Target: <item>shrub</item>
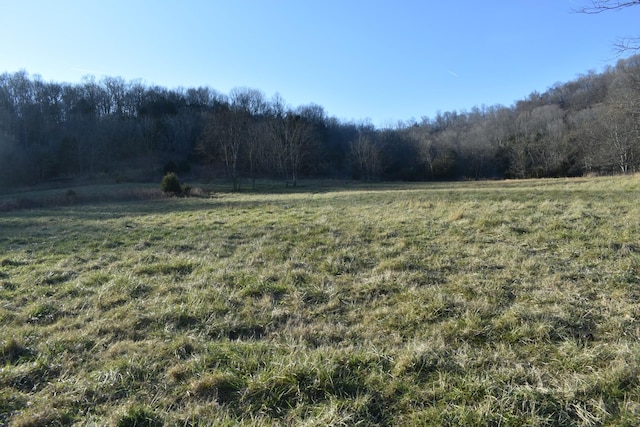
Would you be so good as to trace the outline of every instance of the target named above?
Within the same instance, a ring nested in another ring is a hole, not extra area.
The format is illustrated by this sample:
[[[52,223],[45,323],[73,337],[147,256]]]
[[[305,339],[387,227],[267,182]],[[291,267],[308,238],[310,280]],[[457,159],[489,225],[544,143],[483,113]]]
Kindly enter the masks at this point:
[[[199,187],[191,187],[190,189],[189,187],[188,195],[191,197],[204,197],[207,195],[206,191]],[[1,212],[1,208],[0,210]]]
[[[171,172],[166,174],[163,178],[161,183],[161,187],[163,192],[168,193],[181,194],[182,190],[178,177],[175,173]]]

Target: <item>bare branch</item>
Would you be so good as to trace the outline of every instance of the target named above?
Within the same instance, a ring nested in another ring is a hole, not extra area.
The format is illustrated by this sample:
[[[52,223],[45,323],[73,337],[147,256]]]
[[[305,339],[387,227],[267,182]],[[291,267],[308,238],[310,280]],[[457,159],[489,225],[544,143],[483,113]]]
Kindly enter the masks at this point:
[[[621,0],[590,0],[589,5],[578,9],[574,9],[574,12],[586,14],[598,14],[611,11],[619,11],[628,7],[640,5],[640,0],[625,1]],[[640,37],[621,37],[613,44],[613,48],[616,53],[616,56],[620,56],[625,53],[630,52],[640,51]]]
[[[628,7],[640,5],[640,2],[636,0],[632,1],[610,0],[591,0],[590,5],[578,9],[575,11],[579,13],[592,14],[599,14],[604,12],[611,11],[620,10]]]
[[[616,56],[620,56],[625,53],[632,52],[640,51],[640,37],[621,37],[612,45],[616,53]]]

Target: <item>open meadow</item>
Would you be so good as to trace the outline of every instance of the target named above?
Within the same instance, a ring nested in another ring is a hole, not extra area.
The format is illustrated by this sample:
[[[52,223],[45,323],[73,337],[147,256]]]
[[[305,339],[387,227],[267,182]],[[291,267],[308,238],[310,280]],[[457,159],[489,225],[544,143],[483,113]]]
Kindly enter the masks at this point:
[[[88,189],[57,190],[66,203],[0,211],[0,424],[19,426],[70,425],[158,426],[163,425],[353,425],[636,426],[640,421],[640,175],[616,177],[519,181],[318,186],[276,192],[216,193],[195,198],[152,198],[145,200],[80,202]]]

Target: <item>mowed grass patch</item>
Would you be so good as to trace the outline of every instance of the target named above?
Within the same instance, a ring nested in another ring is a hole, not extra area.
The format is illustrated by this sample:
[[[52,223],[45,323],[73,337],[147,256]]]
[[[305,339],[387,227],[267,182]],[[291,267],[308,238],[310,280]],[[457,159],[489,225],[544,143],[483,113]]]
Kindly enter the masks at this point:
[[[0,424],[23,425],[463,425],[636,425],[640,412],[640,176],[623,177],[556,180],[352,186],[347,189],[298,190],[294,193],[218,194],[211,198],[149,200],[0,212]]]

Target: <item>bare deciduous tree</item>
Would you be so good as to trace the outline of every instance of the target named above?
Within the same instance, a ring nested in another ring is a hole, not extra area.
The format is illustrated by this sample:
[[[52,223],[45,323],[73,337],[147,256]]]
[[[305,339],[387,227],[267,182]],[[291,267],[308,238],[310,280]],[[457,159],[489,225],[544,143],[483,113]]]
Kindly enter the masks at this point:
[[[217,159],[223,162],[227,175],[232,181],[234,191],[239,190],[239,161],[241,150],[243,146],[243,137],[242,130],[243,128],[242,117],[234,111],[230,105],[222,105],[213,113],[207,113],[202,134],[198,148],[198,151],[210,161]]]
[[[256,176],[264,162],[265,155],[264,151],[265,149],[264,136],[266,132],[264,122],[265,116],[268,111],[268,104],[263,93],[257,89],[245,88],[233,88],[230,94],[230,99],[237,111],[243,118],[243,139],[244,151],[243,160],[245,164],[245,168],[248,173],[252,183],[252,188],[255,188]]]
[[[350,155],[352,162],[358,176],[363,179],[368,180],[378,179],[381,172],[381,165],[382,149],[376,142],[371,134],[366,133],[361,130],[357,138],[350,143]]]

